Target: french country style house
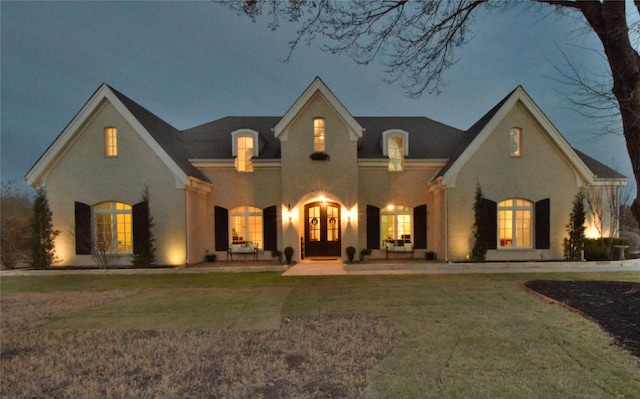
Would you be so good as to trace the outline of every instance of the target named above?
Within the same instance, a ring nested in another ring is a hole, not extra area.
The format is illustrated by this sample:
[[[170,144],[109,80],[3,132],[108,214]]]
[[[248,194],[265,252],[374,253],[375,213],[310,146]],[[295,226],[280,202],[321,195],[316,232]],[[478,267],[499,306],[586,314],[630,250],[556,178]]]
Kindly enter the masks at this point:
[[[149,189],[157,263],[177,266],[202,262],[208,253],[224,260],[229,257],[271,259],[271,249],[294,248],[293,260],[328,257],[345,258],[345,248],[372,249],[371,258],[409,255],[424,259],[426,252],[434,252],[440,261],[466,260],[474,244],[474,196],[477,185],[482,189],[489,221],[488,260],[539,260],[562,259],[563,243],[574,197],[581,188],[616,189],[626,184],[626,177],[571,147],[522,87],[517,87],[466,131],[423,117],[358,117],[351,114],[320,78],[316,78],[280,117],[227,117],[185,130],[178,130],[107,84],[101,85],[25,176],[29,185],[46,188],[55,228],[61,231],[55,242],[60,265],[93,265],[92,254],[105,240],[114,264],[128,264],[145,232],[137,231],[137,220],[146,216],[139,205],[145,186]]]

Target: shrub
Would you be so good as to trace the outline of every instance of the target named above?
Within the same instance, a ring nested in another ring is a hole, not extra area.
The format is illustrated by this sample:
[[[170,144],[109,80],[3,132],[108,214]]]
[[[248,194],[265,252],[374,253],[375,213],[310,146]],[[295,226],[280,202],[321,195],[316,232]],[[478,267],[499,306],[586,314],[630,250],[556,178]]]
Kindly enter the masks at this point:
[[[45,190],[41,188],[37,192],[33,205],[33,215],[31,221],[30,243],[31,255],[31,267],[35,269],[48,269],[58,259],[55,254],[55,237],[59,234],[59,230],[53,230],[52,215]]]
[[[564,239],[563,246],[564,257],[568,260],[580,260],[582,251],[585,245],[585,211],[584,204],[585,196],[583,192],[578,192],[575,197],[571,214],[569,223],[566,228],[569,237]]]
[[[605,261],[612,260],[612,249],[617,245],[629,245],[630,243],[627,238],[600,238],[596,239],[585,239],[585,259],[589,261]]]
[[[356,250],[353,246],[350,246],[346,248],[346,252],[348,259],[350,263],[353,262],[354,257]]]
[[[287,264],[291,264],[292,262],[292,258],[294,251],[295,250],[291,247],[286,247],[284,251],[284,252],[286,259]]]

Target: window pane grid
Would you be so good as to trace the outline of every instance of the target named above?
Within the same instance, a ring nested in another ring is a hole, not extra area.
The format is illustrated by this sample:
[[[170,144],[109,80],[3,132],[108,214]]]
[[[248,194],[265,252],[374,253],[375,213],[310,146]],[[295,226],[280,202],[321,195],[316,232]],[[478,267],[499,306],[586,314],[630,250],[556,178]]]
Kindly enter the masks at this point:
[[[262,210],[258,208],[247,206],[235,208],[230,211],[230,223],[232,244],[237,245],[243,245],[248,241],[259,248],[263,248],[263,217]]]
[[[401,137],[392,137],[388,139],[388,145],[389,167],[389,171],[403,171],[403,142]]]
[[[117,142],[117,129],[113,127],[108,127],[104,129],[105,145],[105,155],[109,157],[113,157],[117,156],[118,151]]]
[[[339,208],[331,206],[327,206],[327,224],[326,222],[327,230],[327,241],[338,241],[340,237],[339,232]]]
[[[504,201],[498,204],[498,222],[499,248],[528,248],[532,247],[532,203],[526,200],[518,199]]]
[[[251,160],[254,154],[253,147],[254,147],[253,138],[251,137],[239,137],[237,140],[237,151],[236,166],[238,171],[253,171],[252,164]]]
[[[325,123],[324,119],[320,118],[316,118],[313,122],[314,122],[314,152],[325,152]]]
[[[381,225],[382,245],[384,246],[386,240],[396,240],[400,239],[405,235],[411,235],[412,227],[412,209],[404,206],[398,206],[391,209],[385,209],[381,211]]]
[[[130,253],[133,251],[132,230],[132,219],[131,206],[120,202],[104,202],[94,206],[96,213],[96,242],[94,242],[94,249],[99,252],[108,253]]]

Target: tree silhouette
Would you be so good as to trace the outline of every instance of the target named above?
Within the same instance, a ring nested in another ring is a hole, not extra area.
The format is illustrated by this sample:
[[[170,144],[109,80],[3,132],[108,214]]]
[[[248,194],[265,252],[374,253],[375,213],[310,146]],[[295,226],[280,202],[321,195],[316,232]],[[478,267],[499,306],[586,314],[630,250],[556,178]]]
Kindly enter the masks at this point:
[[[519,6],[522,2],[490,2],[486,0],[415,1],[401,0],[360,0],[344,1],[324,0],[302,1],[252,0],[218,0],[255,20],[265,12],[271,17],[270,28],[277,29],[283,20],[301,25],[291,43],[292,52],[302,41],[308,43],[319,37],[325,38],[322,48],[328,52],[349,54],[357,63],[367,64],[379,58],[386,67],[389,81],[402,81],[409,95],[418,96],[424,92],[438,92],[443,82],[443,73],[457,61],[455,50],[469,41],[474,17],[484,9]],[[555,7],[558,13],[569,18],[579,16],[598,37],[603,47],[606,62],[611,74],[613,84],[609,91],[614,95],[622,122],[622,127],[636,182],[636,197],[631,206],[633,216],[640,224],[640,56],[631,43],[630,33],[640,33],[640,24],[627,25],[626,2],[619,0],[587,1],[563,0],[529,0],[530,4]],[[640,0],[632,4],[640,15]]]

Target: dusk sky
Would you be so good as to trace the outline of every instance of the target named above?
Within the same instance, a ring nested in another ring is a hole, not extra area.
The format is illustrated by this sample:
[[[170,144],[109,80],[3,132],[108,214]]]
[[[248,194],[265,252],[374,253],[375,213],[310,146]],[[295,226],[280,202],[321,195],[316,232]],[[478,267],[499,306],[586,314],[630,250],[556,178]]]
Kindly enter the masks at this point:
[[[289,51],[289,41],[295,38],[295,25],[286,25],[274,32],[267,28],[268,16],[254,23],[246,17],[212,2],[15,2],[1,1],[0,5],[1,47],[1,177],[3,182],[21,179],[101,84],[106,82],[178,129],[188,128],[226,116],[282,116],[316,75],[321,78],[354,116],[425,116],[460,129],[467,129],[518,85],[522,85],[571,145],[626,175],[632,184],[632,172],[623,137],[619,135],[598,135],[600,127],[573,110],[562,92],[568,89],[555,81],[561,77],[554,67],[565,68],[562,51],[569,55],[580,69],[601,71],[605,68],[598,39],[575,18],[561,17],[550,7],[528,8],[524,6],[477,16],[472,40],[456,52],[460,61],[444,75],[446,85],[439,96],[426,94],[417,99],[407,97],[399,83],[385,83],[384,67],[378,63],[365,66],[358,65],[346,55],[333,55],[320,51],[320,43],[299,46],[289,63],[283,62]]]

